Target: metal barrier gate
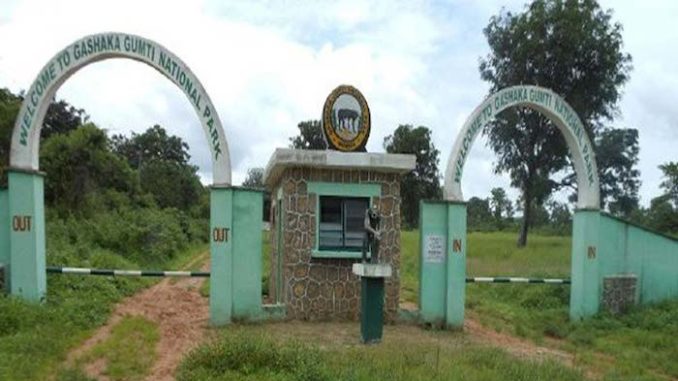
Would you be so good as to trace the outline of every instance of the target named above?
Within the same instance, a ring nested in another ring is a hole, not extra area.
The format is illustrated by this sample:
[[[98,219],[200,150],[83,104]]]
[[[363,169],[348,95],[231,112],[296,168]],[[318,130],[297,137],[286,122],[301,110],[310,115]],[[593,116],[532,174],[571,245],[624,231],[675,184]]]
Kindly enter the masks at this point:
[[[125,276],[148,277],[197,277],[210,278],[210,272],[177,271],[136,270],[104,269],[68,267],[63,267],[47,266],[46,269],[47,274],[62,274],[85,275],[112,276]]]
[[[535,278],[513,277],[466,277],[466,283],[519,283],[542,284],[571,284],[571,279],[567,278]]]

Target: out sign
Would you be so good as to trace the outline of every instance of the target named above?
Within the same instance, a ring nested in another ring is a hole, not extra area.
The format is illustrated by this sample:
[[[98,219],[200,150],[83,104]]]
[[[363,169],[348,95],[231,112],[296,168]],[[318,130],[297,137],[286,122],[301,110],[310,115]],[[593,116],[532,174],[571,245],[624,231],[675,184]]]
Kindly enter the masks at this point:
[[[213,231],[213,237],[212,237],[214,242],[228,242],[229,228],[215,228]]]
[[[12,222],[12,227],[13,231],[18,232],[32,231],[31,230],[32,220],[32,216],[20,216],[18,215],[13,217]]]

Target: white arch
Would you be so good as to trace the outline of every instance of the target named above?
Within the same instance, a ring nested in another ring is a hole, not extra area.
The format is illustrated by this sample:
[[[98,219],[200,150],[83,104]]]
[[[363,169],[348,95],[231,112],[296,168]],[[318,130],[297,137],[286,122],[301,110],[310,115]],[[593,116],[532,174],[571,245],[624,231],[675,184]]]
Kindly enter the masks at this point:
[[[535,86],[515,86],[500,90],[486,98],[473,112],[460,131],[451,152],[445,174],[444,193],[445,199],[459,201],[463,201],[461,182],[465,160],[474,140],[482,128],[498,114],[509,107],[522,106],[527,106],[540,112],[553,121],[565,138],[573,160],[578,184],[578,197],[577,208],[600,209],[600,186],[593,148],[581,121],[570,105],[562,98],[551,90]]]
[[[180,88],[190,101],[200,120],[210,148],[213,165],[213,184],[218,185],[231,185],[230,153],[221,123],[216,110],[203,86],[187,65],[171,52],[156,42],[134,35],[119,33],[102,33],[84,37],[69,45],[58,53],[43,67],[27,93],[16,121],[13,132],[10,157],[10,167],[35,171],[39,171],[39,154],[40,134],[45,114],[54,95],[61,85],[72,75],[81,68],[92,63],[111,58],[128,58],[145,63],[157,70]]]

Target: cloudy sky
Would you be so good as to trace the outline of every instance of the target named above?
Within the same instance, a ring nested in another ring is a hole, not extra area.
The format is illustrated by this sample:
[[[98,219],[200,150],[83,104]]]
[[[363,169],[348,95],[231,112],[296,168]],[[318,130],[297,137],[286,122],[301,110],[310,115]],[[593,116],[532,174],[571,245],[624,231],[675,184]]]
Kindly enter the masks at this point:
[[[185,1],[3,0],[0,4],[0,85],[16,92],[28,88],[42,66],[63,47],[88,34],[111,31],[136,34],[155,40],[182,58],[198,76],[217,107],[230,145],[234,184],[242,182],[249,167],[264,167],[275,147],[286,147],[300,120],[319,119],[324,99],[335,86],[346,83],[360,88],[370,104],[373,124],[368,151],[382,151],[383,138],[401,123],[430,126],[436,146],[441,150],[441,173],[457,133],[466,118],[487,94],[488,86],[478,78],[478,59],[489,51],[481,29],[503,7],[513,11],[521,10],[525,1],[501,0],[433,2],[361,1]],[[656,165],[678,158],[678,44],[675,20],[678,15],[678,1],[619,1],[601,0],[603,8],[615,8],[614,19],[624,24],[624,49],[632,54],[634,70],[625,89],[616,126],[640,129],[641,202],[645,205],[659,192],[660,172]],[[212,182],[209,150],[196,115],[181,91],[151,68],[132,60],[106,60],[83,68],[60,88],[56,96],[86,110],[95,123],[113,133],[140,132],[158,122],[190,144],[193,163],[199,166],[204,183]],[[478,139],[465,166],[464,195],[486,197],[493,186],[508,186],[508,177],[492,175],[493,153]]]

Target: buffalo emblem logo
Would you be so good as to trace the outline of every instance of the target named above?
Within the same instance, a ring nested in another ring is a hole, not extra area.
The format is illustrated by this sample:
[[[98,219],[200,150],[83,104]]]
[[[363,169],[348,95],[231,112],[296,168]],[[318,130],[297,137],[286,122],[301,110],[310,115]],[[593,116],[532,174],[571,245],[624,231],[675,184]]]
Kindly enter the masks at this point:
[[[324,135],[329,147],[336,150],[345,151],[365,151],[365,147],[370,130],[370,112],[366,101],[362,94],[352,86],[346,85],[342,85],[333,90],[328,97],[323,108],[323,117],[322,122]]]

